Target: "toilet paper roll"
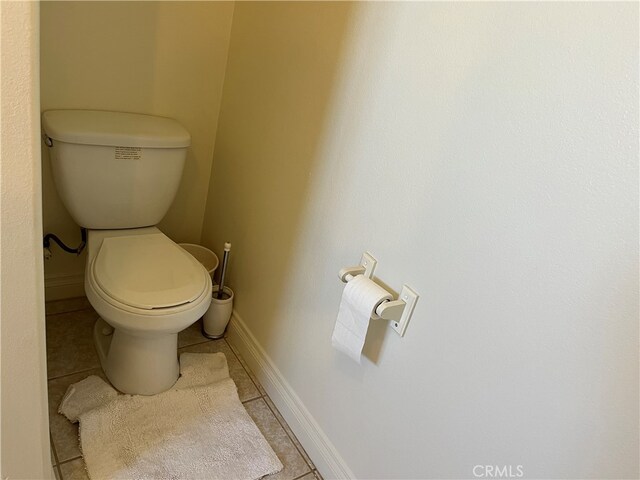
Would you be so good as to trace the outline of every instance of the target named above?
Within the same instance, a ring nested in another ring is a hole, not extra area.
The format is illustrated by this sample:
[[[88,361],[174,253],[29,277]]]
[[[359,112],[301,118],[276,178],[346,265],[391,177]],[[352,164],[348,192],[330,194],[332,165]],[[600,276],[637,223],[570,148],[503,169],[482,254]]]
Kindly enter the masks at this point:
[[[361,363],[361,354],[370,320],[378,305],[384,301],[392,299],[391,295],[384,289],[368,278],[362,275],[358,275],[346,284],[344,289],[335,326],[332,337],[332,344],[334,348],[346,354],[358,363]]]

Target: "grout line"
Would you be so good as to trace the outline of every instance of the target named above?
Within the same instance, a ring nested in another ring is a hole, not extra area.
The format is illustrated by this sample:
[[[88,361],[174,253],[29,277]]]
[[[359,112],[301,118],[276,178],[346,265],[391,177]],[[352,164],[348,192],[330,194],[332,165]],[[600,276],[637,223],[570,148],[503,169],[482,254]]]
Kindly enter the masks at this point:
[[[252,401],[262,400],[260,399],[264,400],[262,396],[259,397],[253,398],[252,398],[241,402],[243,405],[249,403],[254,402]]]
[[[68,314],[71,313],[86,311],[94,310],[93,307],[89,306],[90,307],[85,307],[72,310],[58,312],[52,313],[45,313],[45,317],[50,317]]]
[[[50,443],[51,449],[53,453],[55,465],[52,467],[57,470],[59,479],[62,480],[62,475],[60,467],[60,463],[58,457],[53,438],[51,431],[50,432]]]
[[[302,478],[310,473],[312,473],[312,471],[308,472],[306,472],[303,474],[299,476],[294,478],[293,480],[298,480]]]
[[[53,453],[54,459],[53,458],[54,464],[54,466],[57,466],[59,462],[53,439],[52,435],[51,430],[49,431],[50,435],[50,441],[51,449]]]
[[[283,429],[290,440],[309,468],[313,471],[314,469],[307,459],[307,458],[311,459],[306,452],[301,451],[302,446],[297,438],[292,438],[292,436],[295,436],[288,424],[284,425],[280,420],[281,417],[286,424],[286,422],[279,411],[277,413],[273,410],[276,409],[275,405],[268,395],[265,397],[270,400],[269,402],[265,401],[265,403],[276,419]],[[271,404],[273,404],[274,408],[271,408]],[[288,434],[290,430],[291,434]],[[300,445],[300,447],[297,446]]]
[[[183,345],[177,348],[179,350],[197,345],[201,345],[205,343],[207,343],[213,341],[212,339],[207,339],[200,342],[192,343]]]
[[[82,456],[80,455],[72,458],[71,458],[59,463],[58,466],[69,463],[76,460],[81,459],[82,459]]]
[[[255,374],[249,367],[246,361],[237,350],[237,349],[233,347],[231,343],[226,340],[226,337],[224,337],[225,342],[229,348],[236,357],[243,368],[249,377],[260,393],[261,396],[266,396],[266,391],[257,378]]]
[[[263,396],[261,388],[255,383],[257,382],[253,380],[253,375],[249,373],[243,362],[244,361],[241,361],[238,355],[230,345],[228,341],[227,343],[226,337],[223,337],[222,339],[234,356],[245,372],[256,389],[260,395],[260,399]]]
[[[313,471],[316,465],[309,464],[310,458],[306,452],[301,451],[302,446],[297,438],[292,438],[293,432],[287,424],[286,426],[280,421],[279,416],[284,419],[278,410],[278,414],[271,409],[270,403],[276,408],[274,403],[267,394],[262,394],[264,389],[257,385],[253,379],[253,375],[249,373],[248,369],[242,361],[240,360],[239,355],[227,340],[225,335],[224,339],[225,342],[247,374],[256,387],[261,397],[268,408],[272,413],[281,427],[309,468]],[[269,398],[270,402],[265,401],[265,398]],[[288,434],[290,430],[292,434]]]
[[[261,396],[253,398],[251,398],[240,402],[243,404],[243,405],[247,403],[251,402],[255,400],[263,399],[263,397]]]
[[[48,378],[47,381],[55,380],[59,379],[73,375],[84,373],[97,369],[103,370],[102,369],[100,365],[96,366],[95,366],[88,369],[77,371],[53,377]]]

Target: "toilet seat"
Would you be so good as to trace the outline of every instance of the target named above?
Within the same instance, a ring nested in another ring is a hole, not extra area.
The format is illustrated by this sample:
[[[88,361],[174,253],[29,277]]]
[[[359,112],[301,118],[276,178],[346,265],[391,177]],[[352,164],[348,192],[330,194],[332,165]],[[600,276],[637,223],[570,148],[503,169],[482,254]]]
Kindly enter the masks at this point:
[[[92,263],[91,273],[94,281],[106,300],[111,299],[117,304],[148,311],[169,309],[190,303],[200,298],[208,285],[208,274],[197,260],[163,234],[159,232],[150,234],[110,237],[104,239],[97,255]]]

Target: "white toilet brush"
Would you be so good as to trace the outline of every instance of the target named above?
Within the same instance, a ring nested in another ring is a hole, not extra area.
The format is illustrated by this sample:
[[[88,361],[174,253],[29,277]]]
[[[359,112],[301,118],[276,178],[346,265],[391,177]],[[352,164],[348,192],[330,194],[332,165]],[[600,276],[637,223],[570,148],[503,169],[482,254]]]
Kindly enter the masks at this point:
[[[230,288],[224,286],[227,267],[231,244],[227,242],[224,247],[224,252],[219,285],[214,287],[211,303],[203,318],[203,336],[214,339],[222,338],[232,314],[234,293]]]
[[[222,265],[220,276],[219,288],[217,292],[216,298],[219,299],[223,298],[224,292],[225,280],[226,270],[231,247],[231,243],[226,242],[224,246],[223,260]]]

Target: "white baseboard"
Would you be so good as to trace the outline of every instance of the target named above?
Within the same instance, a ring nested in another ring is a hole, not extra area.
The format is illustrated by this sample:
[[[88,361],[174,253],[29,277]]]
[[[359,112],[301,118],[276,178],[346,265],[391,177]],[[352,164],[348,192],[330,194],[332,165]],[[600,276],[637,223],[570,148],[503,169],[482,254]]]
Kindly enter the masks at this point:
[[[250,331],[246,324],[234,309],[228,332],[227,338],[241,354],[248,364],[313,461],[320,474],[326,479],[348,479],[355,478],[353,474],[334,446],[324,433],[304,404]]]
[[[85,295],[84,286],[84,273],[79,274],[59,274],[45,275],[44,284],[45,282],[45,297],[46,301],[58,300],[70,298],[80,297]]]

